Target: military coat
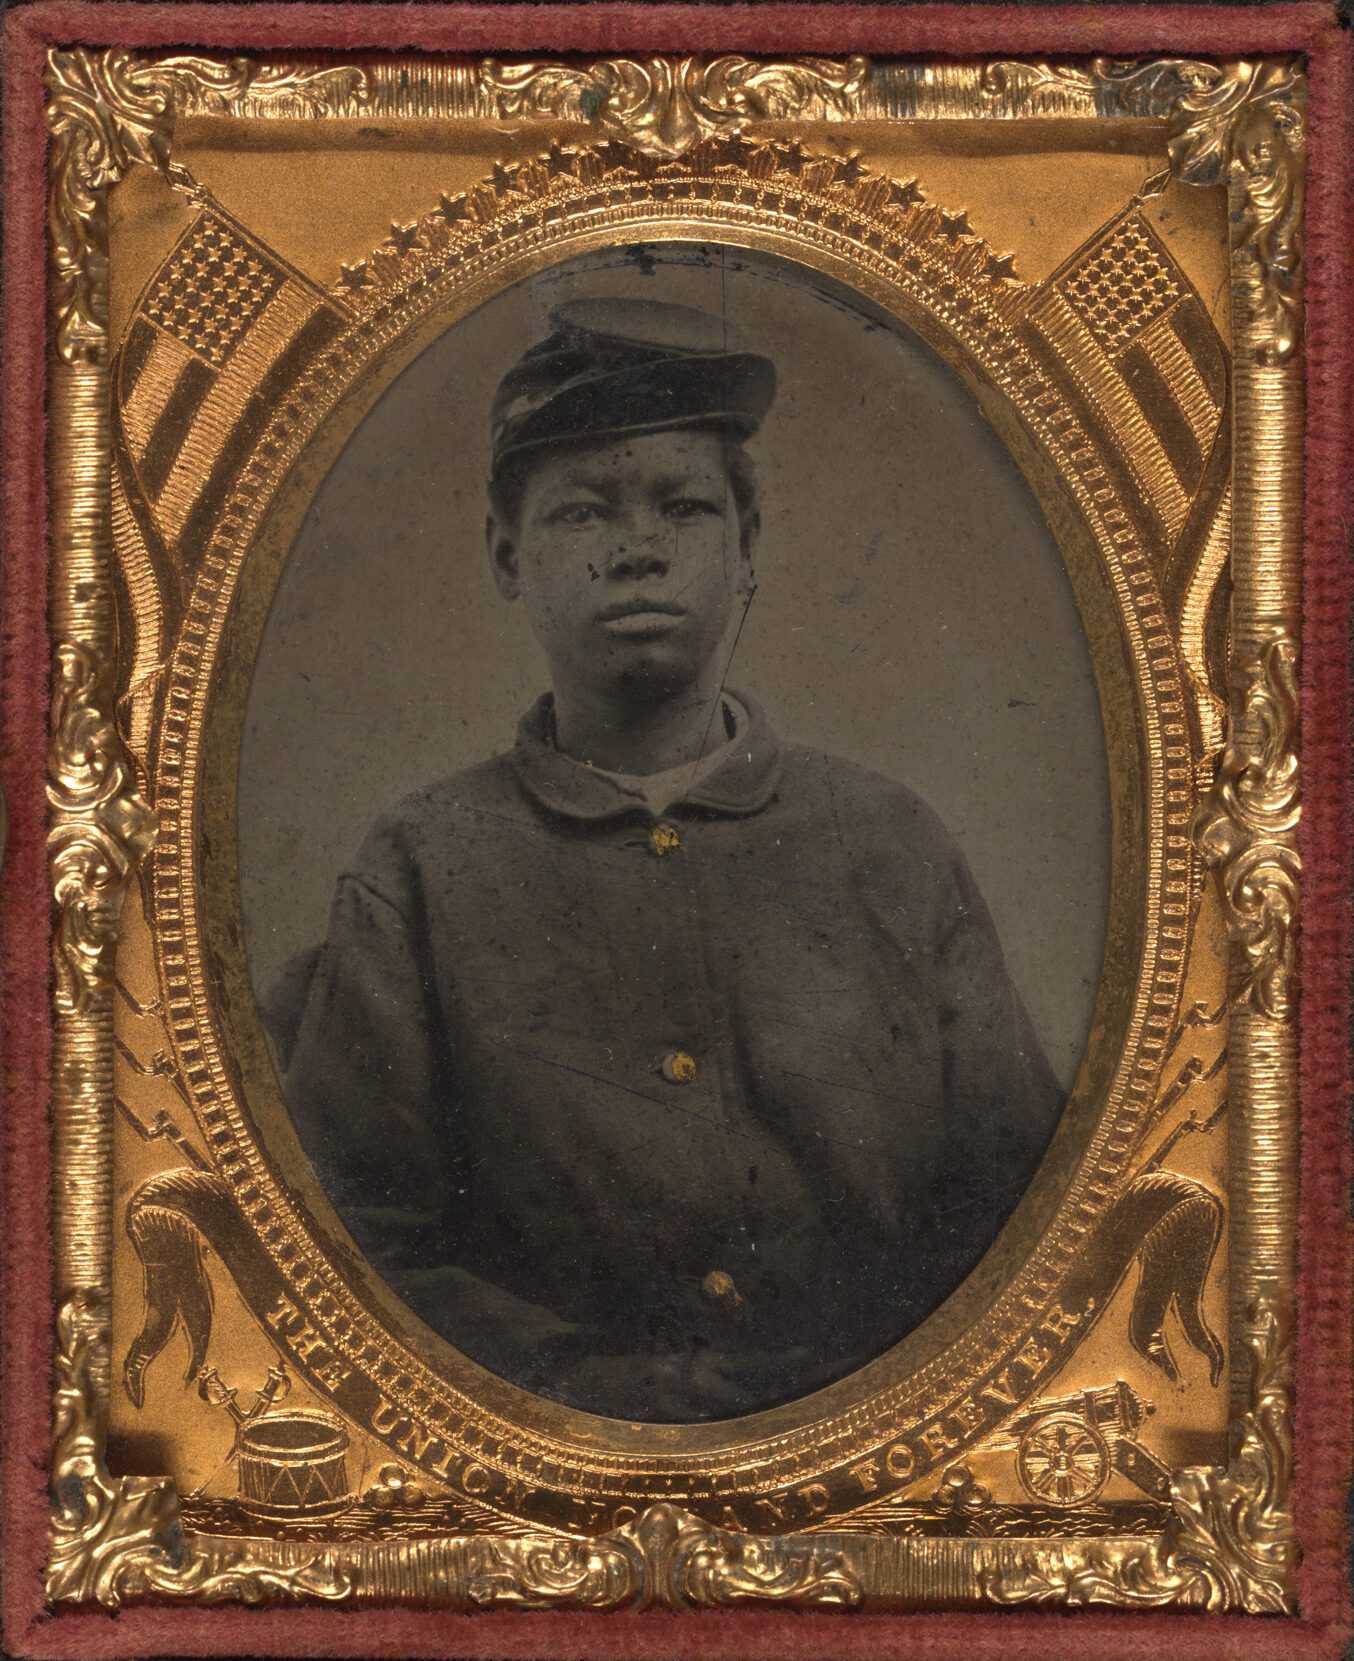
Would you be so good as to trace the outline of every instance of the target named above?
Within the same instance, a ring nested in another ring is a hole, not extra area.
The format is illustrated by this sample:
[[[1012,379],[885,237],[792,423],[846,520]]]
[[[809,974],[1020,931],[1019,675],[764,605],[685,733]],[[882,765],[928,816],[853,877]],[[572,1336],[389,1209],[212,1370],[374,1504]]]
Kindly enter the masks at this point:
[[[657,818],[635,791],[556,750],[548,696],[523,718],[514,750],[419,791],[378,824],[337,887],[327,937],[292,1011],[276,1011],[287,1099],[304,1146],[342,1220],[371,1263],[434,1330],[498,1373],[584,1408],[633,1419],[723,1417],[803,1393],[849,1371],[923,1320],[976,1263],[1033,1176],[1063,1101],[1009,977],[989,913],[956,845],[934,813],[907,787],[818,750],[782,742],[755,701],[740,694],[750,717],[723,759]]]

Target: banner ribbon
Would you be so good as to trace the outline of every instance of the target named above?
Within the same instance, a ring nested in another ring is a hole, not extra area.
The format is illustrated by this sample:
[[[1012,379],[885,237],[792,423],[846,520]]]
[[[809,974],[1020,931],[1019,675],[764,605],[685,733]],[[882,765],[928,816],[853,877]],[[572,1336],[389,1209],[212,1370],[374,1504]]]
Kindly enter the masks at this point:
[[[1175,1383],[1180,1374],[1164,1328],[1173,1307],[1188,1343],[1207,1360],[1213,1385],[1221,1376],[1225,1353],[1202,1312],[1203,1291],[1221,1235],[1223,1212],[1217,1196],[1194,1180],[1169,1172],[1149,1169],[1131,1180],[1089,1243],[1060,1296],[1066,1307],[1102,1310],[1134,1263],[1141,1274],[1130,1314],[1129,1337],[1134,1349]],[[143,1405],[145,1373],[180,1324],[188,1337],[190,1355],[184,1383],[191,1383],[202,1370],[211,1333],[213,1301],[202,1258],[203,1241],[210,1245],[237,1283],[264,1287],[277,1280],[277,1271],[219,1176],[184,1168],[152,1178],[137,1190],[128,1205],[127,1229],[144,1271],[145,1310],[142,1327],[128,1350],[123,1369],[124,1387],[135,1406]]]

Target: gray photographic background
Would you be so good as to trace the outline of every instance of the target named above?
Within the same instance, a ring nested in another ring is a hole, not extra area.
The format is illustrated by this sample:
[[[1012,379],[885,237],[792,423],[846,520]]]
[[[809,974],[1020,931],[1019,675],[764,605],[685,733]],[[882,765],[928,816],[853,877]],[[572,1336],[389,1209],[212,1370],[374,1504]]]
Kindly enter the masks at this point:
[[[1102,954],[1108,886],[1109,820],[1105,754],[1090,659],[1061,557],[1032,493],[962,382],[920,341],[856,294],[787,261],[716,246],[655,244],[578,258],[496,297],[441,337],[391,385],[354,434],[315,498],[283,573],[264,634],[246,713],[239,782],[239,862],[246,944],[255,991],[265,996],[288,957],[322,940],[334,883],[376,817],[418,785],[510,747],[519,715],[549,682],[520,607],[501,602],[483,551],[489,400],[508,365],[549,330],[549,308],[574,295],[647,296],[701,306],[726,318],[730,344],[767,352],[779,366],[780,394],[751,450],[760,465],[763,527],[755,565],[759,585],[727,681],[755,693],[783,734],[851,758],[910,785],[939,812],[966,855],[994,917],[1012,971],[1059,1076],[1070,1083],[1085,1045]]]

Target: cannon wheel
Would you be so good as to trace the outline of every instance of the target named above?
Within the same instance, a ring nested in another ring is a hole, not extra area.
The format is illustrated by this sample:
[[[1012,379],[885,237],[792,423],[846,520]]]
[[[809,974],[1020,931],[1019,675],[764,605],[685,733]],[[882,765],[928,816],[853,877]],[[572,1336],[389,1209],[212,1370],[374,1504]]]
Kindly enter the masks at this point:
[[[1092,1502],[1104,1487],[1111,1470],[1110,1450],[1101,1432],[1074,1412],[1054,1412],[1037,1419],[1021,1437],[1016,1454],[1017,1475],[1030,1497],[1054,1506],[1069,1506]]]

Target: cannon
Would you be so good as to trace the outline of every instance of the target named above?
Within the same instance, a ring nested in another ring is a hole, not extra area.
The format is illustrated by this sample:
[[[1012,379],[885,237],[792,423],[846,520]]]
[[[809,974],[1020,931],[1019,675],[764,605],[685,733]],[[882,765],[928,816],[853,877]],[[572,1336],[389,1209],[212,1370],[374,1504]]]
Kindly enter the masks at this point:
[[[991,1446],[1014,1448],[1017,1477],[1031,1500],[1062,1508],[1091,1503],[1101,1493],[1112,1471],[1117,1470],[1154,1499],[1169,1499],[1172,1478],[1169,1469],[1136,1439],[1135,1433],[1155,1408],[1122,1380],[1112,1385],[1061,1397],[1040,1399],[1007,1423]]]

